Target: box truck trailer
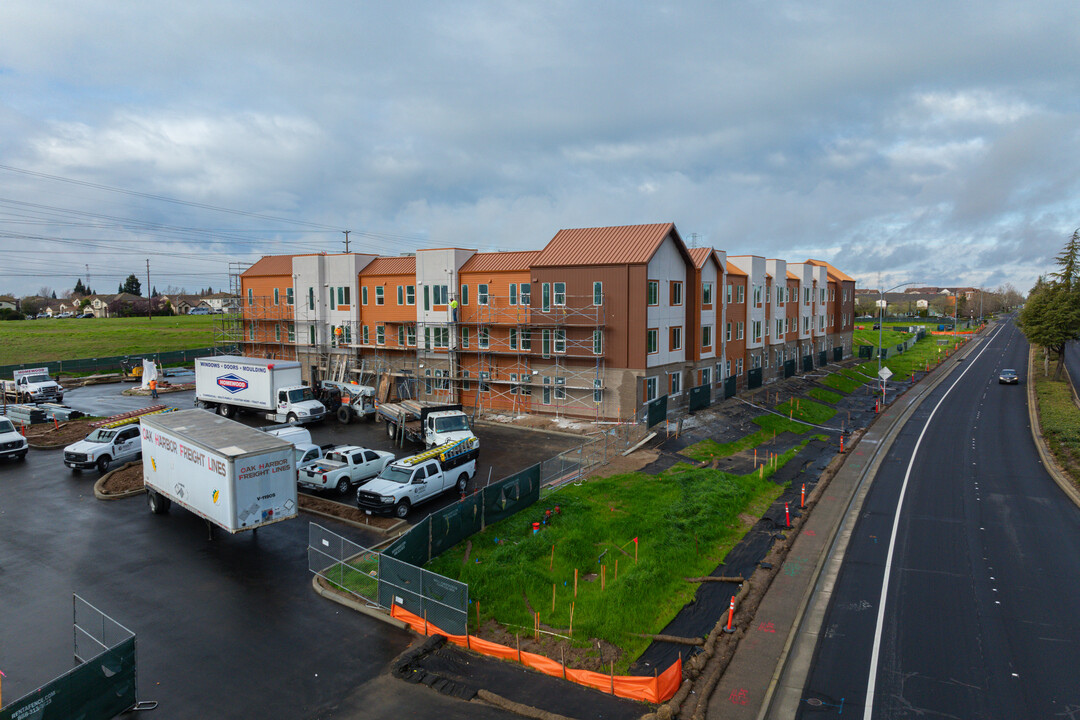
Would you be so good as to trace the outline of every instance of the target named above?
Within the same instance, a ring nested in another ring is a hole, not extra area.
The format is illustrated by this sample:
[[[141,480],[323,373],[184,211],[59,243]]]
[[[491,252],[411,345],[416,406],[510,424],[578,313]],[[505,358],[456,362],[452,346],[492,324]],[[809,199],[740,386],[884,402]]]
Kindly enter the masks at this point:
[[[326,414],[326,408],[314,398],[311,388],[302,384],[300,362],[233,356],[218,356],[195,359],[196,403],[208,410],[215,411],[223,417],[230,418],[242,411],[255,411],[272,421],[307,423],[322,420]]]
[[[140,421],[144,480],[150,509],[154,514],[165,514],[174,502],[231,533],[251,530],[294,517],[298,513],[297,478],[293,445],[288,441],[200,409],[193,409],[145,417]]]

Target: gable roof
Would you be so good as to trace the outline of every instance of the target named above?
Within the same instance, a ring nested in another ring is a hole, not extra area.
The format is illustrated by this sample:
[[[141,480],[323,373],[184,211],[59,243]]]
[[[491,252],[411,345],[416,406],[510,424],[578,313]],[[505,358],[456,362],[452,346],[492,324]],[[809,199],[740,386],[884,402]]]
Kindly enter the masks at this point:
[[[690,259],[673,223],[665,223],[594,228],[564,229],[557,233],[532,263],[532,267],[643,264],[648,262],[662,243],[669,235],[676,239],[681,254]]]
[[[506,252],[497,252],[477,253],[471,256],[460,268],[459,273],[480,272],[523,271],[528,270],[536,258],[540,255],[541,251],[510,251]]]
[[[400,256],[378,257],[373,260],[360,271],[360,276],[375,275],[416,275],[416,258],[412,255],[408,256]]]
[[[714,259],[720,269],[723,270],[723,265],[716,254],[715,249],[708,247],[702,247],[700,248],[689,248],[688,252],[692,260],[695,269],[700,269],[704,267],[710,256]]]
[[[732,275],[739,276],[748,277],[747,273],[740,269],[730,262],[727,262],[727,274]]]

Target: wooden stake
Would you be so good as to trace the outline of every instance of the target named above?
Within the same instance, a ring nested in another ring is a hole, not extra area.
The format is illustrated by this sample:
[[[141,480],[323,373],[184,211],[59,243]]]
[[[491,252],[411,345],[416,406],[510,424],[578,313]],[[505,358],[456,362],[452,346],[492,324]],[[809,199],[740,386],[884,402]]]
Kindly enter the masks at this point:
[[[556,585],[556,583],[553,583],[552,609],[553,614],[555,610]]]
[[[578,580],[578,570],[579,569],[575,568],[574,573],[574,597],[576,598],[577,594]]]
[[[561,657],[562,671],[563,679],[566,680],[566,676],[565,653],[565,647],[560,644]]]
[[[610,663],[610,668],[611,690],[611,694],[613,695],[615,694],[614,685],[614,676],[613,665],[614,665],[613,660]]]
[[[481,628],[480,627],[480,604],[478,600],[476,602],[477,632],[478,634]]]
[[[569,631],[569,635],[572,637],[573,620],[575,604],[574,602],[571,602],[570,615]]]
[[[555,546],[553,543],[552,547],[550,564],[549,565],[549,571],[553,570],[553,563],[555,550]]]
[[[603,592],[605,590],[606,570],[606,565],[601,565],[601,588]]]
[[[516,633],[517,651],[517,659],[520,664],[521,662],[520,638],[520,635]]]
[[[614,576],[614,580],[617,581],[618,565],[618,559],[617,557],[615,561]]]

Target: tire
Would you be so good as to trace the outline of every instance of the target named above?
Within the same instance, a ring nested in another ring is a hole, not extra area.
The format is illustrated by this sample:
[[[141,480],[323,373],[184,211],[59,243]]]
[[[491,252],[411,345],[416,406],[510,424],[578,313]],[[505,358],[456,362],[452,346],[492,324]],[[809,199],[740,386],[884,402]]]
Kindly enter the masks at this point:
[[[152,490],[148,492],[148,503],[152,514],[158,515],[162,515],[167,513],[171,505],[170,499],[163,496],[155,491]]]
[[[106,473],[108,469],[112,459],[108,455],[104,455],[100,457],[96,464],[97,470],[102,474]]]
[[[226,404],[219,404],[217,407],[217,411],[220,416],[227,419],[232,417],[234,413],[233,408]]]
[[[350,480],[346,477],[342,477],[338,482],[336,486],[336,490],[339,495],[345,495],[349,492],[350,488]]]
[[[469,477],[467,473],[463,472],[459,477],[456,484],[456,488],[458,492],[462,494],[465,493],[468,486]]]
[[[394,507],[394,516],[400,519],[405,519],[408,515],[411,509],[408,500],[403,499]]]
[[[25,461],[27,453],[25,452],[18,456],[17,460],[21,462]]]
[[[289,413],[286,418],[287,422],[291,423],[295,423],[297,420],[297,416],[293,413]]]
[[[351,408],[344,406],[338,407],[337,418],[341,424],[348,425],[352,419],[352,413]]]

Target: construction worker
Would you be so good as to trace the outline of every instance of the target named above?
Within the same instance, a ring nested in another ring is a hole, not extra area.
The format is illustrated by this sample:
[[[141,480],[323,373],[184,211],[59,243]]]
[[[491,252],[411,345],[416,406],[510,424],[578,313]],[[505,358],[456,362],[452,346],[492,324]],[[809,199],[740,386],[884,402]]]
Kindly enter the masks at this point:
[[[149,380],[149,385],[151,393],[151,397],[154,399],[158,399],[157,386],[157,378]]]
[[[450,302],[450,306],[452,313],[452,322],[457,322],[457,315],[458,303],[455,297]]]

